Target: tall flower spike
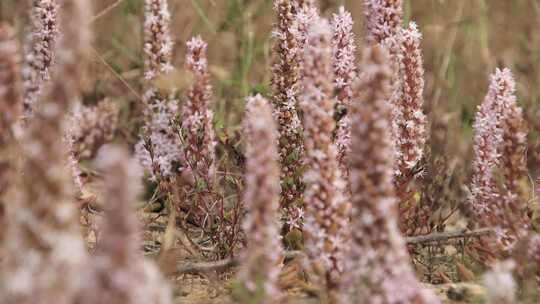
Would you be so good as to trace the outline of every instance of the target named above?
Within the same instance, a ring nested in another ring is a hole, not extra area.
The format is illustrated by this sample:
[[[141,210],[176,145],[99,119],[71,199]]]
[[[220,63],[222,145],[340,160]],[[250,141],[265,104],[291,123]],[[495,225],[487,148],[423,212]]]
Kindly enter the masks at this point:
[[[385,50],[378,46],[374,46],[364,52],[361,71],[365,76],[355,84],[354,91],[357,95],[351,103],[351,136],[350,173],[352,193],[351,248],[346,259],[349,272],[345,280],[345,288],[349,289],[350,303],[383,303],[387,304],[408,303],[439,303],[438,299],[429,290],[424,290],[416,278],[410,262],[405,244],[397,226],[397,212],[396,199],[392,181],[393,177],[393,151],[390,131],[391,107],[387,100],[391,94],[390,83],[392,75],[389,56]]]
[[[186,174],[193,183],[188,187],[192,188],[193,184],[199,187],[198,191],[184,191],[191,193],[195,197],[184,199],[184,201],[193,201],[189,206],[176,206],[190,208],[200,225],[212,225],[216,215],[214,201],[215,165],[215,154],[216,140],[213,125],[213,113],[210,107],[212,98],[212,87],[208,70],[208,64],[206,52],[207,44],[198,36],[188,40],[185,67],[193,76],[193,83],[187,93],[187,99],[184,105],[182,114],[181,131],[183,142],[184,156],[187,169]]]
[[[170,23],[170,14],[168,8],[168,4],[167,0],[145,0],[145,11],[144,30],[145,34],[144,47],[144,53],[146,57],[145,64],[145,78],[148,82],[154,80],[162,74],[166,74],[172,70],[171,60],[173,48],[173,42],[170,35],[169,25]]]
[[[398,104],[394,105],[397,108],[394,117],[397,127],[396,147],[397,153],[396,165],[398,177],[409,176],[409,172],[420,160],[423,154],[423,150],[426,140],[426,118],[422,108],[424,101],[423,97],[424,83],[424,71],[420,44],[422,36],[414,22],[410,22],[408,29],[400,29],[399,34],[398,41],[400,49],[400,54],[399,58],[401,78],[401,91],[400,98],[397,100]]]
[[[499,84],[501,91],[496,110],[498,118],[498,126],[501,130],[502,134],[500,146],[497,147],[500,157],[500,166],[501,172],[504,178],[503,188],[500,194],[501,198],[497,201],[497,205],[492,206],[492,225],[498,226],[497,233],[498,241],[504,250],[511,250],[517,241],[526,236],[529,228],[530,222],[526,214],[526,207],[524,200],[523,193],[518,184],[527,176],[526,161],[526,147],[527,127],[522,114],[522,110],[517,104],[515,93],[515,81],[510,69],[496,70],[495,76]]]
[[[247,140],[246,155],[247,159],[246,170],[246,191],[243,197],[248,210],[244,226],[247,237],[248,248],[244,257],[245,267],[238,276],[247,292],[249,300],[259,303],[267,303],[276,298],[277,292],[277,283],[279,272],[279,262],[282,253],[281,242],[279,238],[280,229],[279,220],[279,171],[277,147],[277,130],[272,115],[272,110],[266,99],[258,95],[247,99],[247,110],[244,127]]]
[[[167,180],[172,178],[179,173],[179,166],[183,164],[181,143],[173,129],[172,122],[176,117],[178,101],[173,98],[175,92],[165,92],[157,88],[154,83],[169,74],[173,69],[171,62],[173,43],[169,31],[170,15],[167,0],[145,0],[144,41],[143,47],[145,70],[144,74],[145,82],[145,92],[143,97],[144,107],[144,123],[140,140],[136,147],[136,154],[142,165],[150,174],[152,179],[156,181],[163,179]]]
[[[309,32],[308,39],[304,52],[303,62],[305,66],[303,81],[303,92],[300,98],[300,104],[304,114],[304,138],[306,153],[306,164],[307,170],[304,176],[306,187],[304,198],[306,209],[306,219],[304,228],[306,233],[306,250],[313,263],[323,266],[327,273],[325,279],[331,298],[338,296],[337,289],[339,285],[338,280],[343,269],[342,260],[342,250],[345,245],[344,238],[344,232],[347,222],[348,214],[343,192],[344,184],[338,167],[337,152],[332,140],[332,135],[335,125],[333,114],[335,101],[333,97],[332,68],[331,28],[327,20],[321,19],[313,24]]]
[[[500,148],[503,142],[503,131],[500,124],[502,110],[506,102],[510,99],[514,99],[515,82],[507,70],[502,71],[498,69],[491,77],[487,95],[484,101],[478,108],[473,126],[474,132],[473,144],[474,154],[474,158],[472,164],[472,173],[468,203],[469,208],[478,223],[483,226],[498,225],[496,213],[503,211],[498,209],[497,202],[500,198],[500,194],[497,188],[493,170],[500,165]]]
[[[332,49],[334,80],[336,91],[338,106],[341,110],[346,110],[352,96],[352,82],[356,76],[356,68],[355,55],[356,49],[355,38],[353,30],[353,21],[351,15],[344,7],[340,7],[338,13],[333,15],[332,26],[333,30],[332,45]],[[347,181],[348,179],[348,164],[346,158],[350,147],[350,119],[346,113],[338,122],[336,136],[336,145],[338,149],[338,160],[342,174]]]
[[[140,245],[137,219],[134,210],[136,200],[142,189],[140,182],[141,172],[137,162],[129,156],[125,148],[114,146],[104,146],[100,151],[95,162],[98,169],[103,173],[104,179],[103,183],[105,218],[102,237],[90,271],[91,278],[87,283],[86,292],[82,303],[141,303],[164,304],[172,303],[170,290],[166,282],[155,265],[144,258],[139,250]]]
[[[214,174],[216,141],[213,126],[213,113],[211,109],[212,91],[208,69],[208,64],[206,55],[207,45],[198,35],[187,42],[186,67],[194,76],[194,83],[187,94],[187,100],[182,113],[182,127],[184,134],[186,160],[191,168],[195,179],[201,179],[209,184],[213,180]]]
[[[272,69],[273,104],[279,133],[279,150],[281,169],[281,207],[289,211],[302,205],[303,182],[301,177],[303,164],[302,163],[304,151],[303,145],[302,128],[297,109],[297,98],[299,82],[299,51],[296,33],[293,29],[295,25],[295,18],[290,0],[274,0],[274,8],[277,14],[277,22],[273,34],[275,40],[274,51],[275,57]],[[290,212],[286,214],[287,220],[291,220],[293,217]]]
[[[25,54],[23,70],[22,69],[24,96],[23,102],[24,108],[24,115],[28,120],[32,116],[45,84],[49,80],[51,69],[55,62],[55,48],[56,42],[59,36],[58,19],[59,6],[56,0],[31,0],[31,29],[24,47]]]
[[[403,0],[364,0],[364,10],[366,33],[366,40],[369,44],[380,43],[389,38],[395,36],[402,25],[403,21]]]
[[[12,155],[14,143],[14,139],[13,128],[21,113],[22,99],[20,92],[21,87],[20,70],[19,43],[18,45],[13,29],[8,24],[0,24],[0,226],[6,227],[4,219],[5,213],[4,200],[4,196],[13,179],[14,165],[15,160]],[[3,243],[3,236],[5,229],[0,230],[0,248]]]
[[[8,229],[6,237],[6,252],[0,288],[0,295],[4,296],[2,303],[76,303],[74,298],[84,285],[85,281],[81,275],[83,266],[87,263],[87,254],[79,229],[78,215],[74,204],[69,174],[66,169],[66,155],[65,146],[62,141],[63,125],[67,110],[73,102],[80,98],[84,74],[89,57],[91,34],[88,26],[92,12],[89,6],[90,2],[85,0],[65,0],[61,9],[61,19],[64,30],[57,47],[58,64],[49,87],[44,91],[43,98],[21,141],[20,151],[25,160],[21,169],[20,182],[21,189],[14,200],[8,207]]]

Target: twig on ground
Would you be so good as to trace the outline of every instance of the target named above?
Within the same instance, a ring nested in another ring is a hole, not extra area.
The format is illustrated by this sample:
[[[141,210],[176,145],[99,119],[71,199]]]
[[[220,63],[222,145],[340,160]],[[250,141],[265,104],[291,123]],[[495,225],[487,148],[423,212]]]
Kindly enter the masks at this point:
[[[407,244],[414,245],[432,242],[439,242],[459,238],[478,237],[493,233],[493,228],[483,228],[471,231],[466,229],[455,231],[445,232],[411,237],[407,237],[406,240]],[[238,266],[239,262],[238,258],[228,258],[217,261],[203,262],[181,262],[177,265],[176,274],[187,273],[196,273],[223,270],[232,267]],[[305,258],[305,254],[300,251],[286,251],[284,254],[284,259]]]

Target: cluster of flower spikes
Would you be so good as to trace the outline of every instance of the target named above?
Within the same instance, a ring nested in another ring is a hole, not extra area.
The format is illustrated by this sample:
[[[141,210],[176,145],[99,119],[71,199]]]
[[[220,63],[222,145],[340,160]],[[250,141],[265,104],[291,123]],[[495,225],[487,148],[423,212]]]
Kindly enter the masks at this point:
[[[271,106],[261,95],[247,98],[247,107],[244,128],[247,142],[246,149],[246,173],[245,177],[246,183],[244,198],[246,204],[247,214],[244,223],[244,229],[247,239],[247,249],[243,258],[245,265],[239,274],[239,279],[248,293],[249,300],[263,301],[267,299],[274,298],[278,295],[277,282],[280,270],[279,263],[282,253],[282,248],[280,239],[279,208],[279,195],[280,191],[279,174],[279,158],[277,150],[277,128],[273,119]]]
[[[334,80],[334,85],[336,89],[337,105],[337,109],[345,112],[349,105],[352,95],[352,83],[356,76],[356,60],[355,55],[356,49],[355,38],[353,30],[353,21],[350,13],[343,8],[345,7],[340,7],[338,13],[333,15],[332,24],[333,35],[332,40],[332,49]],[[338,120],[335,140],[338,151],[338,161],[340,165],[340,169],[345,180],[348,180],[348,163],[346,157],[350,149],[350,119],[346,112],[345,115]]]
[[[180,171],[183,164],[181,142],[174,130],[173,124],[178,108],[177,102],[174,98],[175,91],[164,92],[158,89],[154,83],[169,74],[173,69],[171,62],[173,47],[173,42],[171,38],[169,29],[170,17],[167,0],[145,0],[144,37],[144,44],[143,48],[145,69],[144,75],[145,81],[145,92],[143,96],[143,102],[144,122],[141,139],[136,146],[136,154],[144,169],[151,174],[151,180],[158,181],[162,179],[168,180],[175,177]]]
[[[55,62],[55,46],[59,36],[58,21],[58,17],[59,5],[57,0],[31,0],[31,12],[30,19],[32,24],[24,49],[25,54],[24,65],[22,70],[24,91],[23,98],[24,115],[28,120],[32,117],[45,84],[51,78],[51,71]]]
[[[365,0],[364,5],[366,20],[366,42],[370,44],[380,43],[387,48],[391,56],[394,72],[392,102],[392,132],[396,157],[395,167],[395,183],[400,188],[408,183],[414,174],[414,169],[423,156],[423,150],[426,140],[426,118],[422,109],[423,105],[424,73],[420,44],[422,36],[415,23],[411,22],[407,28],[402,28],[403,18],[403,0]]]
[[[350,174],[352,195],[351,202],[351,247],[345,259],[349,272],[343,282],[351,303],[363,302],[376,303],[436,303],[440,302],[432,292],[423,288],[421,284],[416,278],[410,263],[405,243],[398,229],[397,200],[392,180],[393,176],[394,156],[390,131],[391,119],[391,106],[388,100],[391,94],[391,82],[392,76],[391,59],[385,49],[375,45],[365,51],[361,65],[363,76],[355,83],[354,90],[356,95],[351,102],[350,110],[351,120],[351,135]]]
[[[279,150],[281,170],[281,197],[280,206],[285,210],[285,219],[291,227],[297,225],[298,216],[292,213],[301,213],[301,209],[304,186],[302,180],[303,159],[304,153],[302,130],[302,125],[299,117],[297,100],[299,90],[300,70],[299,59],[301,55],[298,38],[298,27],[293,5],[287,0],[274,0],[274,9],[277,14],[277,23],[273,32],[275,40],[274,49],[275,58],[272,67],[272,79],[274,116],[278,127],[279,137]]]
[[[139,249],[139,232],[136,214],[133,207],[142,189],[140,181],[142,175],[142,171],[137,161],[131,158],[125,148],[117,146],[110,146],[106,145],[100,149],[95,162],[96,167],[104,177],[103,183],[104,205],[104,224],[96,254],[92,256],[86,274],[85,290],[81,297],[82,304],[103,303],[120,304],[125,303],[142,304],[146,303],[157,304],[170,304],[172,297],[168,284],[155,265],[143,257]]]
[[[474,132],[474,157],[472,165],[472,175],[470,185],[470,195],[468,199],[469,210],[480,226],[495,227],[498,244],[505,250],[511,249],[517,240],[526,235],[529,224],[524,209],[518,194],[517,184],[525,175],[525,169],[526,130],[521,111],[516,102],[515,91],[515,81],[509,69],[497,70],[491,77],[488,92],[484,101],[478,108],[473,126]],[[498,186],[495,174],[495,169],[500,169],[504,178],[503,188]]]
[[[88,1],[80,0],[65,0],[61,8],[62,35],[56,46],[58,65],[48,88],[44,91],[41,105],[37,108],[33,118],[29,123],[20,141],[19,152],[25,160],[19,170],[25,173],[18,176],[19,186],[25,191],[18,191],[8,208],[5,255],[2,264],[0,291],[1,303],[36,303],[37,299],[42,303],[75,303],[77,296],[84,286],[83,267],[87,261],[87,253],[80,232],[77,211],[72,201],[71,178],[66,169],[67,152],[62,141],[63,131],[63,123],[70,105],[79,98],[90,52],[91,33],[88,26],[91,14]]]
[[[15,168],[12,148],[15,139],[14,132],[15,125],[21,113],[22,100],[21,91],[20,66],[19,46],[16,39],[14,30],[8,24],[0,24],[0,225],[5,228],[4,218],[5,214],[4,201],[6,193],[12,182]],[[4,228],[0,233],[0,247],[3,240]]]
[[[303,54],[304,73],[302,83],[303,92],[300,96],[300,104],[304,117],[304,135],[306,171],[304,175],[304,181],[306,185],[304,196],[306,215],[304,230],[306,239],[305,244],[307,254],[314,264],[319,264],[325,271],[325,283],[331,297],[338,297],[339,279],[343,270],[342,255],[345,245],[345,237],[344,233],[348,218],[347,207],[344,193],[345,183],[342,178],[337,159],[337,150],[333,142],[332,135],[336,125],[333,116],[335,101],[333,96],[332,37],[331,27],[326,19],[319,18],[312,23]]]

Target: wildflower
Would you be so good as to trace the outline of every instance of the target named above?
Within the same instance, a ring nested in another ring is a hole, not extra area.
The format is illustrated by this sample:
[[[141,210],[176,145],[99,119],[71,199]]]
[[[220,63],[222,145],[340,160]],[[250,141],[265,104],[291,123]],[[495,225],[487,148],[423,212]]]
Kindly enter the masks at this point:
[[[391,107],[388,101],[391,94],[391,86],[392,70],[388,53],[379,46],[373,46],[365,51],[361,65],[364,76],[355,84],[354,91],[357,95],[351,102],[351,137],[350,172],[352,196],[351,237],[351,248],[346,257],[346,267],[350,272],[344,280],[351,302],[404,303],[439,303],[434,294],[423,288],[417,280],[410,264],[406,247],[397,225],[397,200],[392,182],[394,161],[390,127],[391,123]]]
[[[213,126],[213,113],[210,108],[212,97],[212,88],[208,71],[208,64],[206,54],[207,44],[198,35],[187,42],[186,69],[190,71],[194,77],[194,82],[187,94],[187,98],[182,115],[182,127],[185,145],[185,157],[196,179],[200,179],[204,181],[208,184],[213,180],[214,174],[216,141]]]
[[[175,133],[172,125],[177,113],[177,102],[173,97],[176,92],[164,92],[155,87],[154,82],[171,72],[171,61],[173,45],[169,30],[170,17],[167,0],[145,0],[144,41],[143,47],[145,70],[145,92],[143,97],[144,109],[144,124],[140,140],[136,146],[136,155],[143,166],[150,174],[152,180],[157,181],[161,179],[168,180],[176,176],[181,170],[181,165],[185,162],[182,158],[181,142]]]
[[[56,61],[56,55],[55,46],[60,33],[58,23],[59,5],[57,0],[33,0],[31,6],[31,13],[30,17],[31,23],[31,31],[28,35],[24,50],[25,54],[22,72],[23,82],[23,97],[24,115],[27,120],[32,117],[45,84],[51,78],[51,71]]]
[[[332,133],[335,127],[333,116],[335,101],[333,97],[332,68],[331,28],[327,20],[321,19],[312,24],[305,47],[303,61],[304,67],[303,92],[300,98],[300,105],[304,114],[304,140],[306,151],[306,164],[307,170],[304,177],[306,188],[304,195],[306,210],[306,220],[304,229],[306,234],[306,249],[309,257],[315,263],[322,263],[327,272],[325,280],[330,293],[330,297],[338,296],[336,288],[340,285],[338,280],[343,269],[341,253],[345,244],[341,242],[347,222],[348,214],[343,192],[344,185],[338,165],[337,158],[337,151],[332,140]]]
[[[22,104],[22,97],[19,92],[21,84],[20,73],[20,68],[19,47],[13,29],[6,24],[0,24],[0,224],[5,228],[4,217],[4,208],[3,203],[4,199],[4,195],[9,187],[13,178],[13,174],[14,168],[13,164],[15,160],[12,156],[12,149],[14,142],[14,134],[13,129],[21,112]],[[0,233],[0,244],[2,244],[4,231]]]
[[[105,219],[102,236],[96,255],[92,259],[90,275],[83,299],[83,303],[144,303],[167,304],[172,303],[170,290],[166,282],[155,265],[143,257],[139,250],[140,243],[137,219],[133,208],[142,188],[140,183],[141,171],[136,161],[130,157],[125,149],[115,146],[104,146],[100,151],[95,162],[97,168],[103,173],[104,179],[103,188],[105,203]]]
[[[484,275],[484,284],[487,290],[487,304],[507,304],[516,303],[515,295],[518,287],[512,275],[512,271],[515,267],[514,261],[508,260],[494,265],[492,269]]]
[[[145,55],[145,79],[151,81],[155,79],[160,75],[167,74],[171,60],[173,48],[173,42],[171,38],[169,29],[170,17],[167,0],[145,0],[145,9],[144,32],[145,37],[143,50]]]
[[[301,177],[302,173],[304,150],[303,146],[302,127],[298,113],[297,100],[300,72],[299,63],[299,50],[297,32],[294,31],[295,26],[295,17],[290,0],[274,0],[274,8],[277,14],[277,24],[275,25],[274,36],[276,40],[274,47],[275,58],[272,68],[272,78],[274,115],[277,123],[279,135],[279,150],[281,169],[281,207],[286,210],[302,205],[303,182]]]
[[[245,267],[238,276],[249,293],[251,301],[255,296],[258,303],[266,303],[277,297],[277,282],[280,269],[279,264],[282,253],[281,242],[279,238],[280,227],[278,223],[279,197],[280,188],[279,181],[279,172],[277,146],[277,130],[272,115],[272,110],[266,99],[258,95],[247,99],[247,112],[244,127],[247,141],[246,154],[247,159],[246,170],[246,187],[244,198],[248,211],[244,224],[244,229],[246,233],[248,246],[244,259]]]
[[[393,119],[396,123],[396,148],[397,156],[396,158],[397,178],[403,178],[411,175],[410,172],[422,158],[423,150],[426,140],[426,118],[423,112],[424,71],[420,43],[422,37],[415,23],[411,22],[408,28],[399,30],[399,59],[401,78],[401,92],[400,97],[394,105],[396,109]]]
[[[61,13],[64,32],[58,43],[57,50],[58,65],[48,88],[43,94],[42,103],[36,112],[21,140],[20,151],[25,160],[20,170],[25,173],[19,176],[21,189],[8,208],[5,265],[0,281],[6,283],[1,286],[2,303],[35,303],[37,298],[42,303],[74,303],[76,295],[80,292],[85,280],[81,275],[83,266],[87,261],[87,254],[79,229],[77,211],[73,202],[69,175],[65,167],[66,152],[62,143],[63,123],[70,105],[79,98],[89,56],[91,36],[88,26],[91,14],[88,1],[72,0],[63,2]]]
[[[366,40],[369,44],[380,43],[389,38],[395,36],[402,25],[403,21],[403,0],[364,0],[364,10],[366,33]]]
[[[516,192],[516,179],[524,169],[523,156],[519,154],[524,152],[524,137],[523,122],[520,114],[521,110],[516,106],[515,83],[510,70],[498,70],[491,76],[489,89],[485,100],[479,107],[474,125],[474,151],[473,170],[470,187],[471,193],[468,200],[470,210],[480,226],[488,226],[497,227],[497,237],[499,244],[509,250],[517,240],[526,234],[528,223]],[[502,172],[505,179],[503,192],[498,189],[493,170],[502,166]]]
[[[336,89],[337,102],[339,107],[346,109],[352,96],[352,82],[356,76],[356,71],[355,54],[356,50],[355,39],[353,31],[353,21],[349,12],[344,9],[344,7],[340,7],[338,14],[334,14],[332,22],[333,33],[332,42],[332,49],[334,80],[334,85]],[[348,179],[348,165],[346,159],[349,150],[350,134],[350,120],[347,114],[338,121],[336,136],[336,143],[338,151],[338,160],[342,174],[347,181]]]
[[[509,69],[500,70],[501,77],[507,79],[504,83],[508,85],[508,92],[501,104],[501,117],[500,126],[502,130],[502,142],[499,148],[500,154],[500,163],[502,175],[504,177],[502,198],[500,202],[502,210],[498,214],[502,217],[498,222],[499,226],[503,229],[505,235],[500,241],[506,249],[511,249],[518,240],[524,237],[527,233],[530,225],[530,221],[526,214],[526,206],[523,200],[524,196],[523,189],[520,188],[520,181],[527,177],[526,157],[527,141],[527,126],[522,113],[522,109],[517,105],[515,94],[515,82]]]

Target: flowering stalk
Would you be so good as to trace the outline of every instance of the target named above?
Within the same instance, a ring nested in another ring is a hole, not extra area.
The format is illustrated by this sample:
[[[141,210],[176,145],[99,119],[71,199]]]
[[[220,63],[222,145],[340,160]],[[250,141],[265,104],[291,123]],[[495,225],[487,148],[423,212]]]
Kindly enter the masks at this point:
[[[102,236],[97,253],[93,258],[88,285],[82,303],[141,303],[166,304],[172,303],[170,290],[166,282],[155,265],[143,257],[139,250],[140,245],[137,219],[133,208],[141,189],[140,180],[141,172],[137,162],[129,156],[125,149],[115,146],[106,146],[101,149],[95,162],[98,169],[103,173],[104,179],[103,188],[105,203],[105,219]]]
[[[10,186],[14,171],[14,164],[15,160],[12,156],[14,143],[14,135],[12,130],[20,115],[22,104],[22,97],[20,93],[21,86],[19,48],[13,29],[8,24],[0,24],[0,226],[6,227],[4,216],[5,217],[4,196]],[[0,233],[0,247],[3,242],[4,228]]]
[[[43,96],[42,103],[35,113],[21,141],[20,152],[25,161],[21,169],[20,184],[21,189],[8,209],[8,229],[6,237],[6,256],[3,262],[4,268],[0,295],[4,296],[2,303],[76,303],[75,296],[82,288],[85,280],[81,277],[82,267],[87,261],[87,254],[80,232],[78,222],[79,218],[73,200],[70,178],[65,166],[66,155],[62,141],[63,125],[67,110],[74,101],[80,98],[80,94],[89,56],[91,36],[88,25],[92,13],[87,0],[65,0],[62,5],[61,18],[64,31],[57,47],[58,66],[50,84]]]
[[[477,223],[482,226],[490,226],[497,227],[497,239],[502,246],[508,249],[515,240],[523,235],[527,229],[522,209],[515,194],[511,192],[514,186],[513,175],[514,170],[523,170],[518,167],[505,167],[516,165],[510,158],[518,158],[520,155],[511,155],[506,153],[521,150],[520,144],[514,143],[510,136],[516,136],[515,140],[522,141],[524,136],[518,132],[510,135],[506,132],[519,131],[510,129],[510,124],[520,125],[519,112],[516,108],[515,82],[509,69],[497,70],[491,77],[488,93],[484,101],[479,107],[473,127],[475,132],[474,139],[474,151],[473,170],[470,187],[471,193],[468,200],[469,207]],[[508,188],[508,194],[502,193],[498,189],[493,170],[503,164],[503,176],[511,179],[505,179],[505,184]],[[502,159],[505,163],[501,163],[501,154]],[[504,134],[507,133],[505,141]]]
[[[191,178],[196,186],[195,195],[195,203],[191,207],[195,208],[194,213],[200,215],[200,223],[204,228],[204,218],[208,218],[208,224],[211,226],[216,214],[213,209],[213,187],[215,176],[215,153],[216,141],[213,126],[213,113],[210,107],[212,96],[212,89],[208,67],[208,62],[206,53],[207,45],[198,35],[187,42],[186,69],[193,74],[194,80],[192,87],[188,90],[187,99],[182,112],[182,132],[184,147],[185,159],[192,176]]]
[[[401,84],[399,97],[394,105],[395,109],[393,119],[396,125],[396,135],[395,139],[396,149],[396,184],[399,185],[407,182],[412,175],[413,169],[423,156],[423,150],[426,140],[426,125],[427,121],[422,109],[424,101],[423,97],[424,83],[424,71],[420,44],[422,36],[414,22],[410,22],[408,29],[402,29],[398,32],[399,60],[400,82]]]
[[[401,28],[403,21],[403,0],[364,0],[364,10],[366,33],[366,42],[369,44],[381,43],[388,38],[395,36]]]
[[[334,79],[334,85],[336,89],[338,107],[346,111],[352,96],[352,82],[356,75],[356,68],[355,57],[356,47],[353,29],[353,21],[350,13],[343,8],[345,7],[340,7],[338,14],[334,14],[332,22],[333,33],[332,42],[332,52]],[[342,174],[347,181],[348,179],[348,164],[346,158],[350,147],[350,119],[346,113],[338,122],[336,134],[336,144],[338,151],[338,160]]]
[[[502,140],[501,147],[499,148],[501,156],[500,163],[502,175],[504,179],[503,197],[501,201],[501,207],[499,225],[504,233],[500,241],[506,249],[511,249],[517,241],[526,236],[531,222],[526,214],[526,206],[524,203],[524,195],[523,191],[520,187],[520,182],[527,177],[526,157],[527,141],[527,126],[522,114],[522,110],[517,104],[515,94],[515,82],[509,69],[504,69],[501,73],[502,77],[507,79],[509,94],[503,101],[502,105],[500,126],[502,130]]]
[[[304,229],[306,237],[305,245],[308,255],[314,264],[319,264],[326,270],[325,279],[330,298],[336,298],[340,275],[343,268],[342,262],[343,236],[347,222],[348,214],[343,192],[344,185],[338,165],[337,158],[337,152],[331,137],[335,127],[333,116],[335,101],[333,97],[332,68],[331,28],[326,19],[321,19],[312,24],[305,49],[303,61],[304,65],[303,90],[300,100],[300,105],[304,114],[304,138],[306,153],[306,164],[307,170],[304,176],[306,187],[304,198],[306,209],[306,219]]]
[[[172,123],[177,112],[177,101],[173,99],[174,92],[162,92],[155,86],[154,82],[168,75],[173,69],[171,62],[173,44],[169,31],[170,15],[168,8],[167,0],[145,0],[144,41],[143,51],[145,68],[144,77],[145,92],[143,97],[144,109],[144,122],[141,139],[136,147],[137,157],[145,169],[151,173],[151,178],[155,181],[168,180],[175,177],[180,171],[181,164],[183,164],[181,144],[173,129]]]
[[[509,87],[505,79],[501,78],[497,72],[491,79],[487,95],[484,101],[478,108],[473,126],[474,132],[474,158],[472,164],[472,175],[470,187],[471,193],[468,200],[469,206],[474,217],[485,225],[499,196],[493,174],[493,170],[499,165],[499,155],[498,148],[502,141],[502,132],[498,125],[498,115],[496,109],[506,94],[505,90]]]
[[[244,200],[248,210],[247,217],[244,224],[244,229],[246,233],[248,248],[244,257],[245,267],[239,275],[242,285],[248,292],[247,298],[258,303],[268,303],[277,297],[277,282],[280,269],[279,265],[282,251],[279,235],[280,228],[279,221],[279,194],[280,190],[277,145],[277,130],[272,115],[272,110],[266,99],[259,95],[248,98],[246,118],[244,127],[247,141],[246,154],[247,159],[246,168],[246,190],[244,196]]]
[[[273,104],[279,133],[279,150],[281,169],[281,206],[286,212],[287,222],[295,217],[291,214],[294,209],[302,206],[302,195],[304,186],[302,180],[302,162],[304,153],[302,132],[302,128],[297,109],[297,98],[299,82],[299,50],[296,32],[292,30],[295,26],[295,17],[290,0],[274,0],[274,8],[277,14],[277,22],[273,34],[276,40],[274,47],[275,60],[272,69]]]
[[[392,70],[389,56],[385,50],[378,46],[374,46],[365,51],[362,63],[364,77],[356,84],[354,90],[358,95],[351,103],[351,152],[350,156],[352,199],[351,234],[351,248],[346,259],[350,273],[345,280],[345,288],[349,289],[350,303],[374,302],[383,303],[440,303],[433,293],[424,289],[417,280],[410,264],[406,246],[397,226],[397,201],[392,183],[394,159],[390,129],[391,107],[387,100],[391,94],[391,86]]]
[[[23,78],[23,96],[24,116],[28,119],[32,117],[39,98],[45,84],[50,78],[51,69],[54,65],[56,60],[55,50],[54,48],[59,35],[58,19],[59,7],[57,0],[32,0],[31,5],[31,14],[30,19],[32,24],[31,31],[27,38],[26,45],[24,46],[25,52],[24,64],[22,72]]]
[[[190,163],[191,169],[195,178],[204,181],[209,184],[213,179],[214,173],[216,140],[213,128],[213,113],[210,107],[212,96],[212,87],[210,81],[210,76],[208,70],[208,63],[206,55],[207,45],[200,37],[193,37],[187,44],[186,67],[194,76],[194,82],[187,94],[187,98],[182,115],[182,127],[184,134],[186,160]]]

